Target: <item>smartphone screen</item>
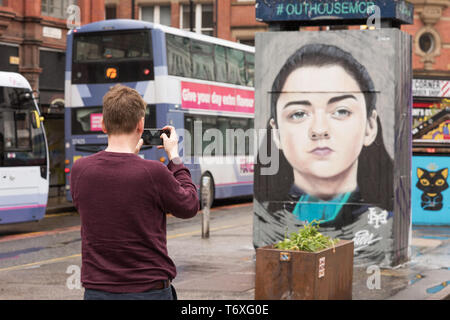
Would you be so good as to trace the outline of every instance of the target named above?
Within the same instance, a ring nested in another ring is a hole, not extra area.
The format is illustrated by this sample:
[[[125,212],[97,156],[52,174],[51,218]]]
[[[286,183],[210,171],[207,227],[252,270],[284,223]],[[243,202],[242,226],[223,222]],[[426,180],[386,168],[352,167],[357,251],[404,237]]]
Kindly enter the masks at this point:
[[[166,130],[158,129],[144,129],[142,136],[143,141],[144,141],[143,145],[147,145],[154,146],[163,145],[163,139],[159,137],[164,133],[169,137],[170,135],[170,131]]]
[[[160,137],[161,133],[161,129],[144,129],[142,136],[143,141],[144,141],[143,145],[150,145],[152,146],[163,145],[163,141]]]

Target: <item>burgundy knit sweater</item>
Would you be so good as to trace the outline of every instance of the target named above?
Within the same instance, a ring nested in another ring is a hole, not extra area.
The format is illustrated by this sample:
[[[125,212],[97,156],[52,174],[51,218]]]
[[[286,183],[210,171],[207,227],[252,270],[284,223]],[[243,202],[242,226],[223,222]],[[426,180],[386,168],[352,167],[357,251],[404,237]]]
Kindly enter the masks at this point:
[[[71,190],[73,202],[81,217],[82,259],[81,280],[84,287],[110,292],[142,292],[148,290],[154,281],[161,280],[174,279],[176,275],[176,267],[168,255],[166,243],[166,212],[183,219],[194,217],[199,209],[199,202],[196,188],[191,179],[189,171],[183,164],[176,164],[172,161],[166,166],[157,161],[145,160],[134,154],[102,151],[96,154],[77,160],[73,166],[71,176]]]

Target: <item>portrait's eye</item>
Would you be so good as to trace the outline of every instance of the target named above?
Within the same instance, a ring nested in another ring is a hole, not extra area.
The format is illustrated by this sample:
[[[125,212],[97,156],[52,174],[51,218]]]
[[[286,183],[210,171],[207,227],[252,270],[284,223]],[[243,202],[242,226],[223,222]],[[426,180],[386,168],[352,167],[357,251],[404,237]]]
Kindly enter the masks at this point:
[[[437,180],[435,184],[438,186],[440,186],[444,185],[445,181],[442,179],[438,179],[440,180]]]
[[[302,120],[308,117],[308,113],[304,111],[300,110],[293,112],[288,115],[288,119],[293,120]]]
[[[332,114],[333,117],[336,118],[341,119],[348,118],[352,113],[352,112],[345,108],[337,108]]]
[[[426,179],[421,179],[420,182],[423,186],[429,186],[430,184],[430,182]]]

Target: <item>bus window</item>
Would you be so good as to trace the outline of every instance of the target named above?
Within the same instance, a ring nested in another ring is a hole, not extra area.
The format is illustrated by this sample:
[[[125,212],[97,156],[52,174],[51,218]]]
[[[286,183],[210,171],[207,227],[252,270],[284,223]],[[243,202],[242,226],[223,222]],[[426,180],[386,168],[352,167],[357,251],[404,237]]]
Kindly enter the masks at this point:
[[[90,33],[78,33],[74,35],[73,46],[72,83],[77,84],[124,82],[152,80],[154,79],[151,37],[148,30],[135,30],[126,32],[110,31]]]
[[[72,108],[72,135],[97,134],[103,134],[101,123],[102,117],[102,107],[84,107],[80,108]],[[145,121],[144,128],[156,128],[156,116],[155,112],[156,108],[155,105],[148,105],[146,110],[145,117]]]
[[[252,53],[245,53],[246,69],[246,82],[247,86],[249,86],[253,87],[254,85],[254,68],[255,70],[254,54]]]
[[[156,128],[156,105],[147,105],[145,116],[144,128]]]
[[[72,108],[72,135],[93,134],[97,134],[102,133],[101,123],[102,111],[102,107],[93,107],[89,108]]]
[[[74,37],[74,62],[82,62],[109,59],[136,58],[146,58],[150,57],[150,53],[148,33],[143,31],[131,32],[128,34],[116,33],[118,34],[111,33],[93,34],[87,35],[79,34]]]
[[[191,40],[191,51],[193,71],[193,77],[197,79],[208,80],[214,80],[214,69],[213,44],[204,43],[196,40]]]
[[[245,85],[245,69],[244,52],[231,48],[227,48],[227,54],[228,76],[228,82],[233,84],[240,85]]]
[[[8,166],[16,166],[29,164],[42,165],[46,165],[46,148],[43,133],[43,128],[33,129],[31,123],[31,112],[36,109],[31,92],[27,89],[18,88],[0,87],[0,151],[2,154],[0,155],[1,165]]]
[[[168,64],[168,71],[169,75],[179,76],[184,77],[192,77],[192,68],[190,52],[190,39],[170,34],[166,34],[166,41]]]
[[[226,54],[225,47],[217,45],[215,47],[215,78],[217,82],[227,82],[227,73]]]
[[[16,141],[16,145],[17,149],[31,151],[31,127],[30,112],[14,112],[14,122],[16,129],[17,138]]]

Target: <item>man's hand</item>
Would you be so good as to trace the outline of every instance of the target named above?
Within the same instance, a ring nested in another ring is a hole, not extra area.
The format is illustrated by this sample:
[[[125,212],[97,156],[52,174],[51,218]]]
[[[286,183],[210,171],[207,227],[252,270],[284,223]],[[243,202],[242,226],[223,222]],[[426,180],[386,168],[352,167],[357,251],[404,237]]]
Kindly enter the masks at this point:
[[[163,140],[163,146],[159,146],[156,148],[160,149],[164,148],[168,156],[169,160],[169,161],[175,158],[179,157],[178,148],[178,141],[179,139],[175,129],[173,126],[166,126],[161,130],[170,130],[170,137],[169,137],[164,133],[160,136]]]

